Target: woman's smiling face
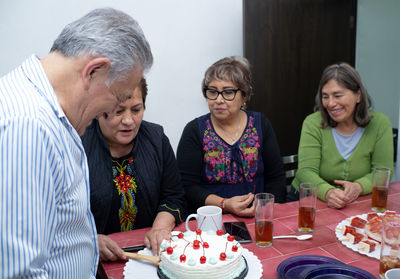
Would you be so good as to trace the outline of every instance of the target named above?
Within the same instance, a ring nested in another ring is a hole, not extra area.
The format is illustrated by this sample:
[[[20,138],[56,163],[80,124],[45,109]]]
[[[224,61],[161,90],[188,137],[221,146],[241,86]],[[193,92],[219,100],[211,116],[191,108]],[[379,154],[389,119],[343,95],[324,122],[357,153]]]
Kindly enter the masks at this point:
[[[322,91],[322,103],[324,107],[327,111],[329,115],[333,120],[339,124],[344,123],[352,123],[354,120],[354,114],[357,103],[359,103],[361,99],[361,96],[359,92],[354,92],[342,86],[335,80],[331,79],[323,86]]]

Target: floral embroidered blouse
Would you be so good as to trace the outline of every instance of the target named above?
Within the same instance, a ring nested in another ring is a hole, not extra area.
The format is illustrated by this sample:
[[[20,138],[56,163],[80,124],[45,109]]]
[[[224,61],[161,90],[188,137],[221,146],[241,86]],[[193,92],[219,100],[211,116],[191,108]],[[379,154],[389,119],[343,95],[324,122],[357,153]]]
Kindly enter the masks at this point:
[[[200,132],[203,136],[203,164],[204,162],[203,172],[204,180],[208,182],[205,187],[209,189],[214,189],[216,194],[225,197],[231,197],[239,194],[249,193],[262,192],[263,187],[262,183],[257,183],[261,176],[256,173],[262,173],[263,169],[262,158],[259,158],[259,150],[262,137],[257,130],[256,125],[261,123],[255,123],[255,116],[249,115],[247,125],[240,139],[231,146],[224,141],[215,131],[211,122],[209,115],[198,118]],[[225,186],[235,184],[234,188]]]
[[[285,178],[280,154],[275,135],[269,122],[264,116],[256,112],[246,111],[248,121],[245,129],[239,140],[232,145],[225,142],[215,131],[210,118],[210,114],[204,115],[188,123],[184,130],[178,147],[177,156],[183,182],[188,202],[196,207],[203,205],[207,196],[212,193],[222,197],[228,198],[249,193],[269,192],[275,194],[277,202],[285,202]]]
[[[119,222],[121,227],[121,231],[126,231],[133,230],[137,212],[136,199],[137,186],[133,171],[133,157],[129,154],[130,155],[120,158],[112,158],[112,164],[113,180],[115,184],[115,188],[114,195],[117,194],[120,198],[119,218]]]
[[[102,135],[97,120],[93,120],[92,124],[87,128],[82,140],[88,160],[89,169],[91,210],[94,216],[98,234],[108,234],[127,230],[151,227],[154,220],[159,212],[167,212],[173,215],[177,225],[185,219],[185,206],[184,193],[175,156],[169,141],[161,126],[146,121],[142,121],[139,131],[135,139],[132,151],[128,154],[120,158],[112,158],[107,143]]]

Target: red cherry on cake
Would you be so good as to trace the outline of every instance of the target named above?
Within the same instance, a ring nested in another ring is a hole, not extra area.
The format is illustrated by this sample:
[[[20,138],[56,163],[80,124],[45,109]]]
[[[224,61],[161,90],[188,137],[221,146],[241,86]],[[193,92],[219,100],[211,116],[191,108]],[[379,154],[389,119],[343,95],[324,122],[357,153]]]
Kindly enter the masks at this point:
[[[186,257],[183,253],[180,257],[180,262],[185,262],[186,261]]]
[[[234,239],[234,236],[230,235],[227,237],[228,242],[229,240],[231,243]]]
[[[179,239],[183,239],[184,235],[183,233],[179,233],[178,236]]]
[[[199,249],[200,247],[200,241],[198,240],[194,240],[193,243],[193,249]]]
[[[201,235],[202,232],[201,229],[196,229],[196,233],[197,235]]]
[[[172,247],[168,247],[167,250],[167,254],[171,255],[173,252],[173,248]]]
[[[226,259],[226,255],[223,251],[220,255],[220,260],[223,261]]]
[[[200,263],[202,264],[206,263],[206,257],[205,256],[201,256],[200,259]]]
[[[216,233],[218,236],[221,236],[225,233],[221,230],[217,230]]]
[[[209,244],[206,242],[204,242],[203,245],[204,248],[209,248]]]
[[[232,247],[232,251],[235,252],[239,251],[238,250],[238,246],[234,245]]]

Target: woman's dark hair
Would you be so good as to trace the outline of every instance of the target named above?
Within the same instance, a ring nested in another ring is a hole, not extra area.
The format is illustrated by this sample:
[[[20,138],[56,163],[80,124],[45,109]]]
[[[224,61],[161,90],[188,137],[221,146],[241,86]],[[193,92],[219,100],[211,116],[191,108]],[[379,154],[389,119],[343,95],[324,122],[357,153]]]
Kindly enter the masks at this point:
[[[146,79],[144,78],[143,77],[139,83],[138,87],[140,88],[142,95],[143,107],[145,110],[145,103],[148,92]]]
[[[245,101],[245,102],[249,101],[252,94],[251,79],[252,77],[250,69],[250,65],[249,61],[245,58],[240,56],[233,56],[229,57],[226,57],[217,61],[206,70],[204,78],[202,82],[202,90],[204,97],[206,97],[204,88],[207,88],[210,82],[214,80],[219,80],[230,81],[236,85],[240,90]]]
[[[351,90],[355,94],[360,93],[360,102],[356,104],[354,115],[354,120],[357,125],[364,128],[369,122],[371,118],[371,114],[369,112],[370,107],[372,106],[372,102],[358,72],[350,65],[346,63],[338,63],[327,67],[323,72],[319,85],[315,100],[315,104],[314,111],[320,110],[322,118],[322,127],[336,127],[338,123],[331,118],[322,103],[322,88],[331,80],[335,80],[339,85]]]

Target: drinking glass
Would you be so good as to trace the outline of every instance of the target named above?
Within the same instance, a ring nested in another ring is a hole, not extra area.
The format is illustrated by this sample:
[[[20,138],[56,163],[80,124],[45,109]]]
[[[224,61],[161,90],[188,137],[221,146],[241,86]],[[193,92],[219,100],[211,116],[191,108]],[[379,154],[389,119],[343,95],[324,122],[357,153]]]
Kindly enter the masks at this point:
[[[381,278],[385,278],[385,274],[388,270],[396,268],[400,268],[400,215],[393,215],[391,216],[385,216],[383,220],[382,243],[381,247],[380,262],[380,268],[379,272]]]
[[[386,211],[387,207],[387,200],[389,188],[390,180],[390,176],[391,170],[388,168],[381,167],[377,167],[373,169],[372,184],[373,189],[372,192],[372,210],[378,212],[382,212]]]
[[[315,215],[316,209],[317,189],[317,184],[306,182],[308,183],[301,183],[299,189],[299,203],[298,226],[298,232],[312,232],[314,229]]]
[[[274,195],[269,193],[258,193],[255,197],[255,235],[256,245],[259,247],[268,247],[272,246],[273,224]]]

